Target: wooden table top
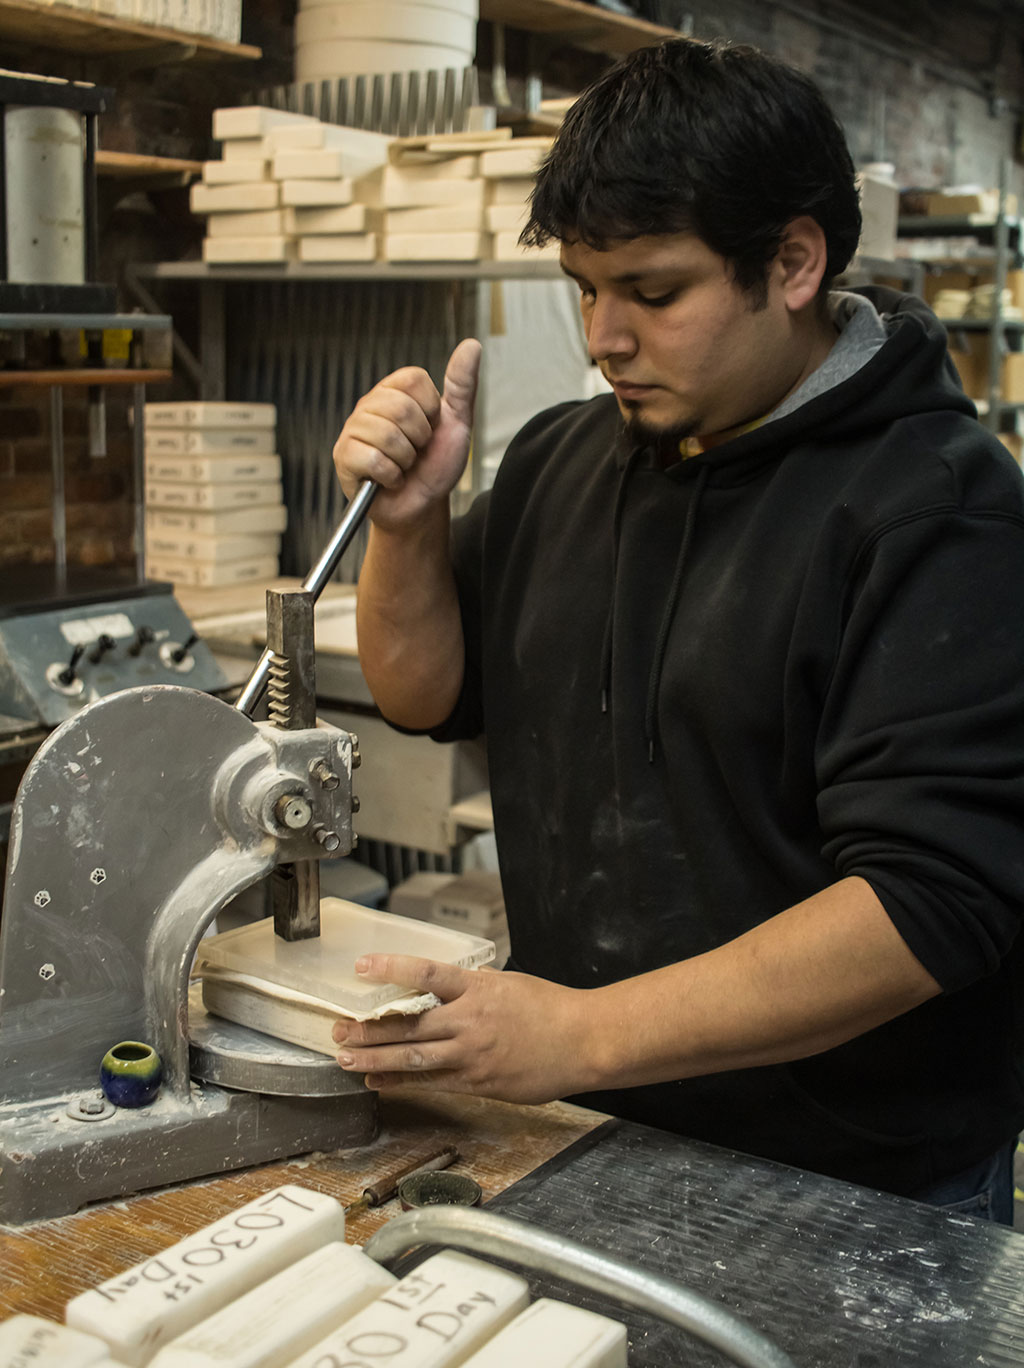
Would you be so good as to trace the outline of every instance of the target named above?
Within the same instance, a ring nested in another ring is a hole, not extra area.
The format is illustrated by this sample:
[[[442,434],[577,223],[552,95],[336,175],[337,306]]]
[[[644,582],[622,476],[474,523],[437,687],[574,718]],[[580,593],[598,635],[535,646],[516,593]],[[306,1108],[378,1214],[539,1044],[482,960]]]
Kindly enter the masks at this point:
[[[23,1311],[61,1322],[67,1300],[152,1255],[281,1184],[294,1183],[332,1195],[344,1204],[355,1201],[366,1187],[416,1159],[424,1159],[453,1143],[461,1154],[451,1171],[472,1176],[482,1187],[485,1201],[507,1188],[605,1120],[604,1115],[561,1102],[531,1108],[470,1097],[401,1090],[382,1100],[380,1133],[373,1144],[353,1150],[307,1155],[93,1206],[73,1215],[20,1227],[0,1227],[0,1319]],[[363,1211],[347,1220],[346,1240],[359,1245],[402,1209],[397,1199],[379,1208]]]

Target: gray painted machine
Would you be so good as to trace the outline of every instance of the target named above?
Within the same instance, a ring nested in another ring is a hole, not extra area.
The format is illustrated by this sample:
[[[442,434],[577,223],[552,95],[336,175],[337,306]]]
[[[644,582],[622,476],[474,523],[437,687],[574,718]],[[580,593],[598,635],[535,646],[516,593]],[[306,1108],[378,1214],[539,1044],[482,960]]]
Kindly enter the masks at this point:
[[[300,593],[268,593],[268,648],[235,706],[177,683],[129,688],[86,705],[47,738],[28,767],[15,802],[0,941],[0,1222],[15,1223],[68,1213],[86,1202],[310,1150],[367,1143],[376,1131],[376,1097],[330,1059],[206,1017],[197,995],[189,996],[189,972],[199,940],[224,906],[254,883],[271,876],[276,932],[288,941],[319,934],[319,861],[352,849],[352,769],[359,763],[355,737],[315,721],[313,668],[313,604],[376,492],[365,484]],[[99,1062],[110,1047],[123,1040],[148,1041],[162,1057],[165,1083],[155,1103],[135,1111],[112,1106],[98,1089]],[[269,722],[255,722],[249,717],[269,680]]]

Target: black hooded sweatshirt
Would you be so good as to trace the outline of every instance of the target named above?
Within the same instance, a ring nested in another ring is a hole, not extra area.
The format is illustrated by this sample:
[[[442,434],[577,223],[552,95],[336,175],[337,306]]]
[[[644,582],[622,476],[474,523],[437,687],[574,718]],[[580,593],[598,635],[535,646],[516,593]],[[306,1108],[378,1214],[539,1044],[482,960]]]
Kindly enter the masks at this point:
[[[514,968],[580,989],[603,985],[711,950],[847,875],[868,881],[910,949],[944,989],[942,996],[841,1046],[800,1061],[598,1094],[581,1099],[620,1116],[896,1193],[911,1194],[984,1158],[1024,1126],[1024,768],[1024,481],[1006,450],[979,425],[947,358],[945,331],[918,299],[869,289],[889,333],[880,351],[851,377],[791,413],[668,468],[627,445],[613,396],[559,406],[533,419],[512,442],[493,487],[452,530],[467,655],[464,693],[438,740],[485,733]]]

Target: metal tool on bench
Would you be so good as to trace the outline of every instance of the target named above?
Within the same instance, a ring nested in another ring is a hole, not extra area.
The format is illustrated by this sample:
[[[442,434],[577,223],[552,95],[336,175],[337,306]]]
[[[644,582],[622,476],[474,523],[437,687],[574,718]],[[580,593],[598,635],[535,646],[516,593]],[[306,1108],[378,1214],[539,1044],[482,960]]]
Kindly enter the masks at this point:
[[[275,928],[289,938],[318,934],[317,861],[352,849],[352,770],[358,763],[357,741],[347,732],[315,723],[311,607],[365,514],[376,488],[367,483],[352,502],[322,558],[297,594],[268,592],[271,642],[236,706],[177,684],[128,688],[84,707],[46,738],[29,766],[15,800],[0,944],[0,1221],[12,1223],[69,1213],[89,1201],[312,1150],[367,1143],[377,1130],[377,1097],[328,1058],[205,1016],[198,990],[189,995],[189,974],[198,942],[220,910],[236,895],[284,865],[293,870]],[[131,1039],[147,1041],[162,1056],[165,1083],[157,1100],[139,1111],[111,1107],[97,1090],[100,1059],[114,1043]],[[254,723],[249,716],[270,681],[270,721]]]
[[[562,1279],[680,1327],[721,1352],[728,1360],[745,1368],[796,1368],[791,1358],[767,1338],[724,1307],[678,1283],[645,1271],[602,1251],[522,1221],[462,1207],[433,1207],[409,1212],[388,1222],[366,1241],[365,1254],[392,1268],[405,1254],[424,1246],[456,1247]],[[409,1268],[397,1269],[403,1276]]]

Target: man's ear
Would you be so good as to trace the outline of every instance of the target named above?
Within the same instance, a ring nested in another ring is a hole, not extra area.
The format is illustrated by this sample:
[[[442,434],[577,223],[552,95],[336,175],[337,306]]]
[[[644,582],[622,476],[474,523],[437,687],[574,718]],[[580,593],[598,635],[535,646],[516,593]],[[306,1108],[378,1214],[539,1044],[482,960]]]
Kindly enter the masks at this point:
[[[793,219],[784,230],[781,245],[773,266],[776,279],[782,290],[784,302],[791,312],[800,312],[815,301],[827,267],[827,247],[824,231],[819,223],[808,215]]]

